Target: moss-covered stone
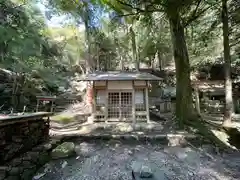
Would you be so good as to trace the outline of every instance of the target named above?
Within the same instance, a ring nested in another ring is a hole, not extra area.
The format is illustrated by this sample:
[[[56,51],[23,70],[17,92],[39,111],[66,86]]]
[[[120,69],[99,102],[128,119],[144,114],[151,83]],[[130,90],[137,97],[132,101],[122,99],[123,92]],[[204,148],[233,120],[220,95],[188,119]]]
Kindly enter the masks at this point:
[[[49,153],[45,152],[43,152],[39,154],[38,161],[38,165],[43,165],[49,161],[51,157],[50,157]]]
[[[65,142],[63,143],[55,148],[55,149],[52,150],[51,155],[53,159],[65,158],[71,156],[75,154],[75,146],[73,142]]]

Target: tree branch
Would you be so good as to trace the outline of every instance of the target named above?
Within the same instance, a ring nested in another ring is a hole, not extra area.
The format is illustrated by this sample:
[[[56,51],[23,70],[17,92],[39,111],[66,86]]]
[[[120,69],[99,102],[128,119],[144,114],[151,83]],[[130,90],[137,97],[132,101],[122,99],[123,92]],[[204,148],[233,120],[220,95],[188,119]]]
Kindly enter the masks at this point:
[[[208,10],[212,7],[210,6],[204,9],[200,12],[195,14],[194,16],[190,15],[189,19],[188,17],[187,20],[185,23],[184,21],[184,27],[186,27],[201,16],[202,15]]]
[[[148,12],[149,13],[158,12],[162,12],[162,10],[160,9],[155,9],[149,10],[136,7],[135,7],[132,5],[128,3],[124,2],[121,0],[116,0],[119,4],[123,5],[135,10],[139,13],[144,13]]]
[[[135,13],[121,14],[113,17],[113,19],[123,17],[132,16],[139,15],[141,13],[139,12]]]
[[[201,2],[202,2],[202,0],[198,0],[197,5],[192,15],[192,16],[196,16],[196,14]]]
[[[229,47],[233,47],[239,44],[240,44],[240,40],[235,42],[229,45],[231,46]]]
[[[117,0],[118,3],[125,6],[130,7],[132,9],[134,9],[138,11],[139,12],[145,12],[145,10],[137,7],[135,7],[132,5],[122,1],[123,0]]]
[[[208,10],[210,9],[218,6],[218,2],[216,0],[216,3],[212,5],[211,3],[207,8],[206,8],[202,10],[199,12],[197,12],[199,8],[202,1],[203,0],[199,0],[197,5],[193,13],[187,18],[185,19],[187,19],[184,24],[184,27],[188,26],[190,24],[201,16]]]

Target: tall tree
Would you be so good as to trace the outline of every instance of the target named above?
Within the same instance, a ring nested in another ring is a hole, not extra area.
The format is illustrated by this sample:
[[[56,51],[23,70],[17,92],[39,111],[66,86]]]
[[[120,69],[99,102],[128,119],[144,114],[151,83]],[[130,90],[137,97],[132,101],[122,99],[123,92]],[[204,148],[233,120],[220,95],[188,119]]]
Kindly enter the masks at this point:
[[[190,67],[189,58],[185,37],[183,20],[181,16],[181,9],[185,7],[181,5],[185,3],[182,1],[168,1],[165,7],[168,18],[169,18],[169,22],[171,31],[173,50],[176,69],[176,116],[177,116],[180,127],[183,127],[184,121],[189,121],[192,117],[193,110],[192,95],[191,83],[190,76]],[[187,111],[188,113],[185,112]]]
[[[223,37],[224,55],[225,73],[225,108],[224,117],[223,126],[228,126],[231,122],[233,110],[232,88],[231,71],[231,60],[230,53],[229,36],[229,32],[228,9],[227,0],[222,0],[222,11]]]

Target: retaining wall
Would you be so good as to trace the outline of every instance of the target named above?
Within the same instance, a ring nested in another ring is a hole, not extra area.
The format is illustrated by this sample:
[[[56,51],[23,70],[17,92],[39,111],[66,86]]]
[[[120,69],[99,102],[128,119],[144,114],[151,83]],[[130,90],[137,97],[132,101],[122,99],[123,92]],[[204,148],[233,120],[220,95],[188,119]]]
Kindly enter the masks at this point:
[[[35,113],[31,114],[18,116],[12,116],[0,119],[0,165],[4,164],[15,157],[30,150],[35,146],[45,141],[49,138],[49,120],[45,117],[50,116],[51,113]]]

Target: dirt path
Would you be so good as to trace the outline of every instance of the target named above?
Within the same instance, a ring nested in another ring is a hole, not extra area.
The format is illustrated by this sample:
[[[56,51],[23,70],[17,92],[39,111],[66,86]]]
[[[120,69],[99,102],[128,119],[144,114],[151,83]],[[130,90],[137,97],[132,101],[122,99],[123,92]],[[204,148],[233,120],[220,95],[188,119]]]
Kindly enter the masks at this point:
[[[117,141],[113,141],[108,143],[87,143],[89,148],[86,148],[89,150],[88,157],[78,156],[63,160],[52,161],[39,171],[39,173],[43,173],[44,169],[48,172],[42,176],[41,180],[80,180],[78,179],[87,180],[132,180],[131,170],[134,163],[139,162],[144,162],[148,164],[154,173],[165,175],[168,179],[193,180],[237,180],[240,176],[240,153],[217,155],[213,154],[208,150],[212,158],[201,153],[200,152],[189,147],[184,148],[178,147],[162,147],[164,146],[145,144],[146,145],[138,144],[123,144]]]

